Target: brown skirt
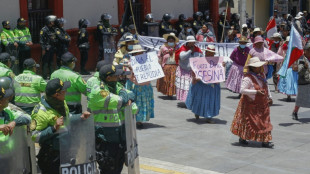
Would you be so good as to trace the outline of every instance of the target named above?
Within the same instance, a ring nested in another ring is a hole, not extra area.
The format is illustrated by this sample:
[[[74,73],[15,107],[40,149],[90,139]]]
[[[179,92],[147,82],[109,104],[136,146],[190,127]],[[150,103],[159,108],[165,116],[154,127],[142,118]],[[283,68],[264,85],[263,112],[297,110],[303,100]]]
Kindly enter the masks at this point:
[[[177,65],[165,65],[163,69],[165,75],[166,76],[157,80],[157,85],[156,85],[158,92],[160,92],[165,95],[170,96],[172,96],[176,94],[176,90],[175,83],[176,73]]]

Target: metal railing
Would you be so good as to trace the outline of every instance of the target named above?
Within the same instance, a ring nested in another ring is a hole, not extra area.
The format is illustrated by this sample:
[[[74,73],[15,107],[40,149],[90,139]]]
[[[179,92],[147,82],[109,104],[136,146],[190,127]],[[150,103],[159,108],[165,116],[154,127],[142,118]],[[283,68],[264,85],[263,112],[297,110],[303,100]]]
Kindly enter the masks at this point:
[[[32,36],[33,43],[39,43],[40,37],[40,31],[44,26],[45,25],[44,21],[45,17],[52,14],[52,10],[48,9],[42,9],[40,10],[31,10],[28,12],[29,18],[29,29]]]

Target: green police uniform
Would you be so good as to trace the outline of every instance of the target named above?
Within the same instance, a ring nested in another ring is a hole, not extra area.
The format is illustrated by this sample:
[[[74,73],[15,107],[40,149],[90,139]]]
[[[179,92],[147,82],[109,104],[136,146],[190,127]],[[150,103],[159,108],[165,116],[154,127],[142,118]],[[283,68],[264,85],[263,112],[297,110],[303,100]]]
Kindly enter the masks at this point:
[[[26,43],[31,42],[32,42],[31,35],[29,29],[26,27],[22,29],[16,28],[15,27],[14,32],[16,39],[17,40],[20,47],[20,49],[30,49],[29,47],[25,45]]]
[[[37,75],[32,71],[28,70],[24,70],[23,73],[15,77],[15,80],[19,83],[21,87],[16,89],[15,94],[15,104],[24,110],[29,114],[31,114],[32,110],[33,110],[34,106],[40,102],[41,94],[41,93],[45,91],[46,85],[47,84],[43,78],[41,76]]]
[[[14,78],[15,76],[15,75],[11,69],[7,66],[4,64],[0,62],[0,77],[9,77]]]
[[[65,98],[65,99],[69,107],[71,113],[77,114],[82,113],[81,98],[81,93],[86,94],[86,83],[79,74],[73,71],[70,68],[63,66],[61,68],[52,73],[51,78],[52,79],[58,78],[63,81],[69,81],[71,82],[71,86],[72,87],[68,88]]]
[[[3,28],[3,30],[0,35],[1,37],[2,44],[6,47],[10,45],[14,44],[14,42],[17,42],[18,44],[18,40],[16,36],[15,35],[13,30],[10,30]]]
[[[89,96],[92,88],[96,85],[100,86],[98,85],[100,85],[99,72],[95,72],[94,76],[88,79],[86,85],[86,90],[87,88],[86,92],[87,100],[89,101]],[[88,104],[89,107],[89,102]]]

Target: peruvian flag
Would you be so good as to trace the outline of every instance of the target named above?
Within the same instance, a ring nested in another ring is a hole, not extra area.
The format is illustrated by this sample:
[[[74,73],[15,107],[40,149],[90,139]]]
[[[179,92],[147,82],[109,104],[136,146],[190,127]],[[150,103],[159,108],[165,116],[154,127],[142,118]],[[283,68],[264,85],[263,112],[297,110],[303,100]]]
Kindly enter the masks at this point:
[[[274,35],[273,34],[277,32],[276,22],[274,17],[268,22],[266,30],[267,34],[267,38],[271,39],[270,38]]]
[[[303,49],[302,38],[299,33],[295,28],[293,25],[292,25],[288,47],[287,53],[285,59],[281,68],[278,73],[280,76],[285,77],[286,75],[287,69],[296,61],[303,55]]]

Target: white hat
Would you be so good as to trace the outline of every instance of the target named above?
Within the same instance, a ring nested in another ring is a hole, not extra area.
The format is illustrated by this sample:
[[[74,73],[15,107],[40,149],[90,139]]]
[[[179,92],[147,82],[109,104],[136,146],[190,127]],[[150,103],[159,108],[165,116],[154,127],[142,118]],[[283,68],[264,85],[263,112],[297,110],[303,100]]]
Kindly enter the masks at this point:
[[[303,17],[300,13],[302,12],[298,13],[296,17],[294,18],[297,19],[301,19]]]
[[[191,36],[187,36],[185,43],[185,44],[190,42],[194,42],[197,43],[197,42],[194,36],[190,35]]]
[[[168,37],[170,36],[174,38],[176,43],[179,42],[179,38],[176,37],[174,33],[169,33],[171,34],[164,34],[163,37],[167,42]]]
[[[126,45],[126,42],[134,41],[134,44],[137,44],[139,41],[135,39],[134,39],[132,35],[129,35],[124,38],[126,39],[122,41],[121,40],[120,45]]]
[[[287,36],[286,39],[287,42],[289,42],[290,38],[290,36]]]
[[[208,45],[206,49],[203,51],[213,52],[211,53],[216,53],[215,48],[215,46],[213,45]]]
[[[261,29],[257,27],[258,28],[255,28],[253,32],[257,32],[261,31]]]
[[[248,27],[247,24],[243,24],[242,27],[243,28],[247,28]]]
[[[142,45],[136,44],[138,45],[133,45],[133,50],[127,53],[129,53],[129,54],[141,52],[145,52],[147,50],[145,50],[140,46]]]
[[[252,57],[252,59],[251,57],[247,66],[258,67],[260,67],[268,63],[264,61],[259,61],[261,60],[257,57]]]
[[[280,38],[282,41],[282,37],[280,33],[274,33],[272,37],[270,38]]]

